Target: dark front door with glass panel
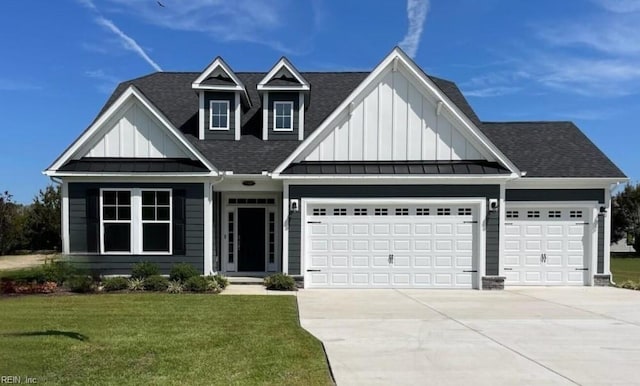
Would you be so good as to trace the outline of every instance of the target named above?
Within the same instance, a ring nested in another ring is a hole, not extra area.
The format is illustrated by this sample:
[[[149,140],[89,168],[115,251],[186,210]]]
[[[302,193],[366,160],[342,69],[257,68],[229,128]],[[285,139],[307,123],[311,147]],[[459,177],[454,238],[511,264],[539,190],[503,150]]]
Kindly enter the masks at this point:
[[[237,240],[238,244],[237,248],[238,256],[238,271],[251,272],[265,272],[265,208],[238,208],[238,231]]]

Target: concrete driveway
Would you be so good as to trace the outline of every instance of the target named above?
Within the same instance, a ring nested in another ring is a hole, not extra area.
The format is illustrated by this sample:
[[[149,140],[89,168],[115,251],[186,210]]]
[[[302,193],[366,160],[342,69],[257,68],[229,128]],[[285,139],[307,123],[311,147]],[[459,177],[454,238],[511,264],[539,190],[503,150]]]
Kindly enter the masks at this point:
[[[640,292],[620,289],[583,287],[579,288],[518,288],[500,291],[416,290],[304,290],[297,293],[302,326],[323,342],[338,385],[404,384],[455,385],[467,384],[486,385],[546,384],[619,385],[640,384]]]

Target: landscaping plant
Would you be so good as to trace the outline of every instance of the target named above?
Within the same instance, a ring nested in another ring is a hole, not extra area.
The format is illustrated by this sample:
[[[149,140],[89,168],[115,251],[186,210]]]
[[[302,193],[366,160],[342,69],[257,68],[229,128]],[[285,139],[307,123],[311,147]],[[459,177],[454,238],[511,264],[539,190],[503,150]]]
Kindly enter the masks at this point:
[[[103,279],[102,283],[104,291],[109,292],[126,290],[128,287],[128,279],[124,277],[116,276],[118,277],[111,277]]]
[[[264,284],[267,289],[270,290],[293,291],[296,290],[296,286],[294,278],[282,273],[278,273],[273,275],[269,276],[264,279]]]
[[[133,278],[133,277],[128,280],[128,289],[131,291],[142,291],[146,288],[144,288],[145,280],[141,278]]]
[[[148,262],[141,262],[133,265],[132,269],[131,278],[142,279],[152,276],[160,274],[160,269],[158,265],[154,263]]]
[[[193,277],[199,276],[200,274],[191,264],[185,263],[177,263],[171,268],[169,279],[175,281],[179,281],[185,284],[187,280]]]
[[[149,291],[163,292],[166,291],[169,285],[169,280],[165,277],[158,275],[154,275],[146,278],[143,284],[144,290]]]

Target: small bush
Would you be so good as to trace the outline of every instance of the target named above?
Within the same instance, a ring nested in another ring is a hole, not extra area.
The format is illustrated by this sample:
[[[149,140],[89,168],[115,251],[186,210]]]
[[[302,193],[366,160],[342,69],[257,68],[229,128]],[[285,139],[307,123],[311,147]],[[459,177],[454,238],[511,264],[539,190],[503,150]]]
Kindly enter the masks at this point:
[[[140,279],[144,279],[148,277],[160,274],[160,270],[158,265],[154,263],[148,262],[141,262],[133,265],[132,269],[131,278]]]
[[[218,284],[219,286],[223,291],[229,285],[229,281],[225,276],[218,274],[211,276]]]
[[[207,292],[218,293],[222,292],[222,288],[219,283],[215,276],[207,276],[204,278],[208,281],[207,288]]]
[[[128,279],[124,277],[111,277],[103,279],[102,283],[104,290],[108,292],[126,290],[128,287]]]
[[[142,291],[146,288],[144,286],[145,282],[145,279],[139,278],[130,278],[128,281],[128,289],[131,291]]]
[[[170,280],[177,281],[184,283],[189,279],[193,277],[200,276],[200,274],[191,264],[185,263],[176,263],[172,268],[170,272]]]
[[[169,285],[169,280],[162,276],[158,275],[154,275],[149,277],[144,280],[144,289],[148,291],[166,291]]]
[[[45,276],[47,281],[51,282],[55,282],[59,285],[63,284],[67,280],[73,276],[79,274],[78,270],[70,263],[65,261],[55,260],[46,260],[44,266],[43,264],[41,268]]]
[[[209,287],[209,281],[205,277],[199,276],[193,276],[185,281],[184,286],[185,289],[192,292],[206,292]]]
[[[278,273],[273,275],[269,276],[264,279],[264,284],[267,289],[271,290],[292,291],[296,290],[296,286],[294,278],[285,274]]]
[[[167,291],[168,293],[177,294],[182,293],[184,288],[183,284],[181,282],[177,281],[170,281],[168,284]]]
[[[80,293],[90,293],[95,291],[96,287],[94,280],[91,276],[83,275],[77,275],[69,278],[65,283],[71,292]]]
[[[37,283],[42,284],[48,281],[45,272],[41,266],[37,266],[39,267],[34,267],[16,270],[6,271],[1,273],[0,280],[4,282],[10,281],[19,284],[24,284]]]

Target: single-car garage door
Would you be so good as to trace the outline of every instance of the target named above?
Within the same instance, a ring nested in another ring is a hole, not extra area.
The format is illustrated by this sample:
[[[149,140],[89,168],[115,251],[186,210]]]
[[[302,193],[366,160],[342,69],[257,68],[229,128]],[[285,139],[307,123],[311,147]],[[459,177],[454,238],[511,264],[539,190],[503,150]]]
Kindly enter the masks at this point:
[[[590,263],[589,254],[591,237],[590,224],[592,209],[587,208],[506,206],[504,272],[507,285],[589,285],[590,275]]]
[[[477,287],[477,264],[476,242],[478,211],[477,205],[465,204],[426,204],[354,203],[307,204],[305,223],[305,286],[311,288],[389,288],[402,287],[425,288],[468,288]]]

